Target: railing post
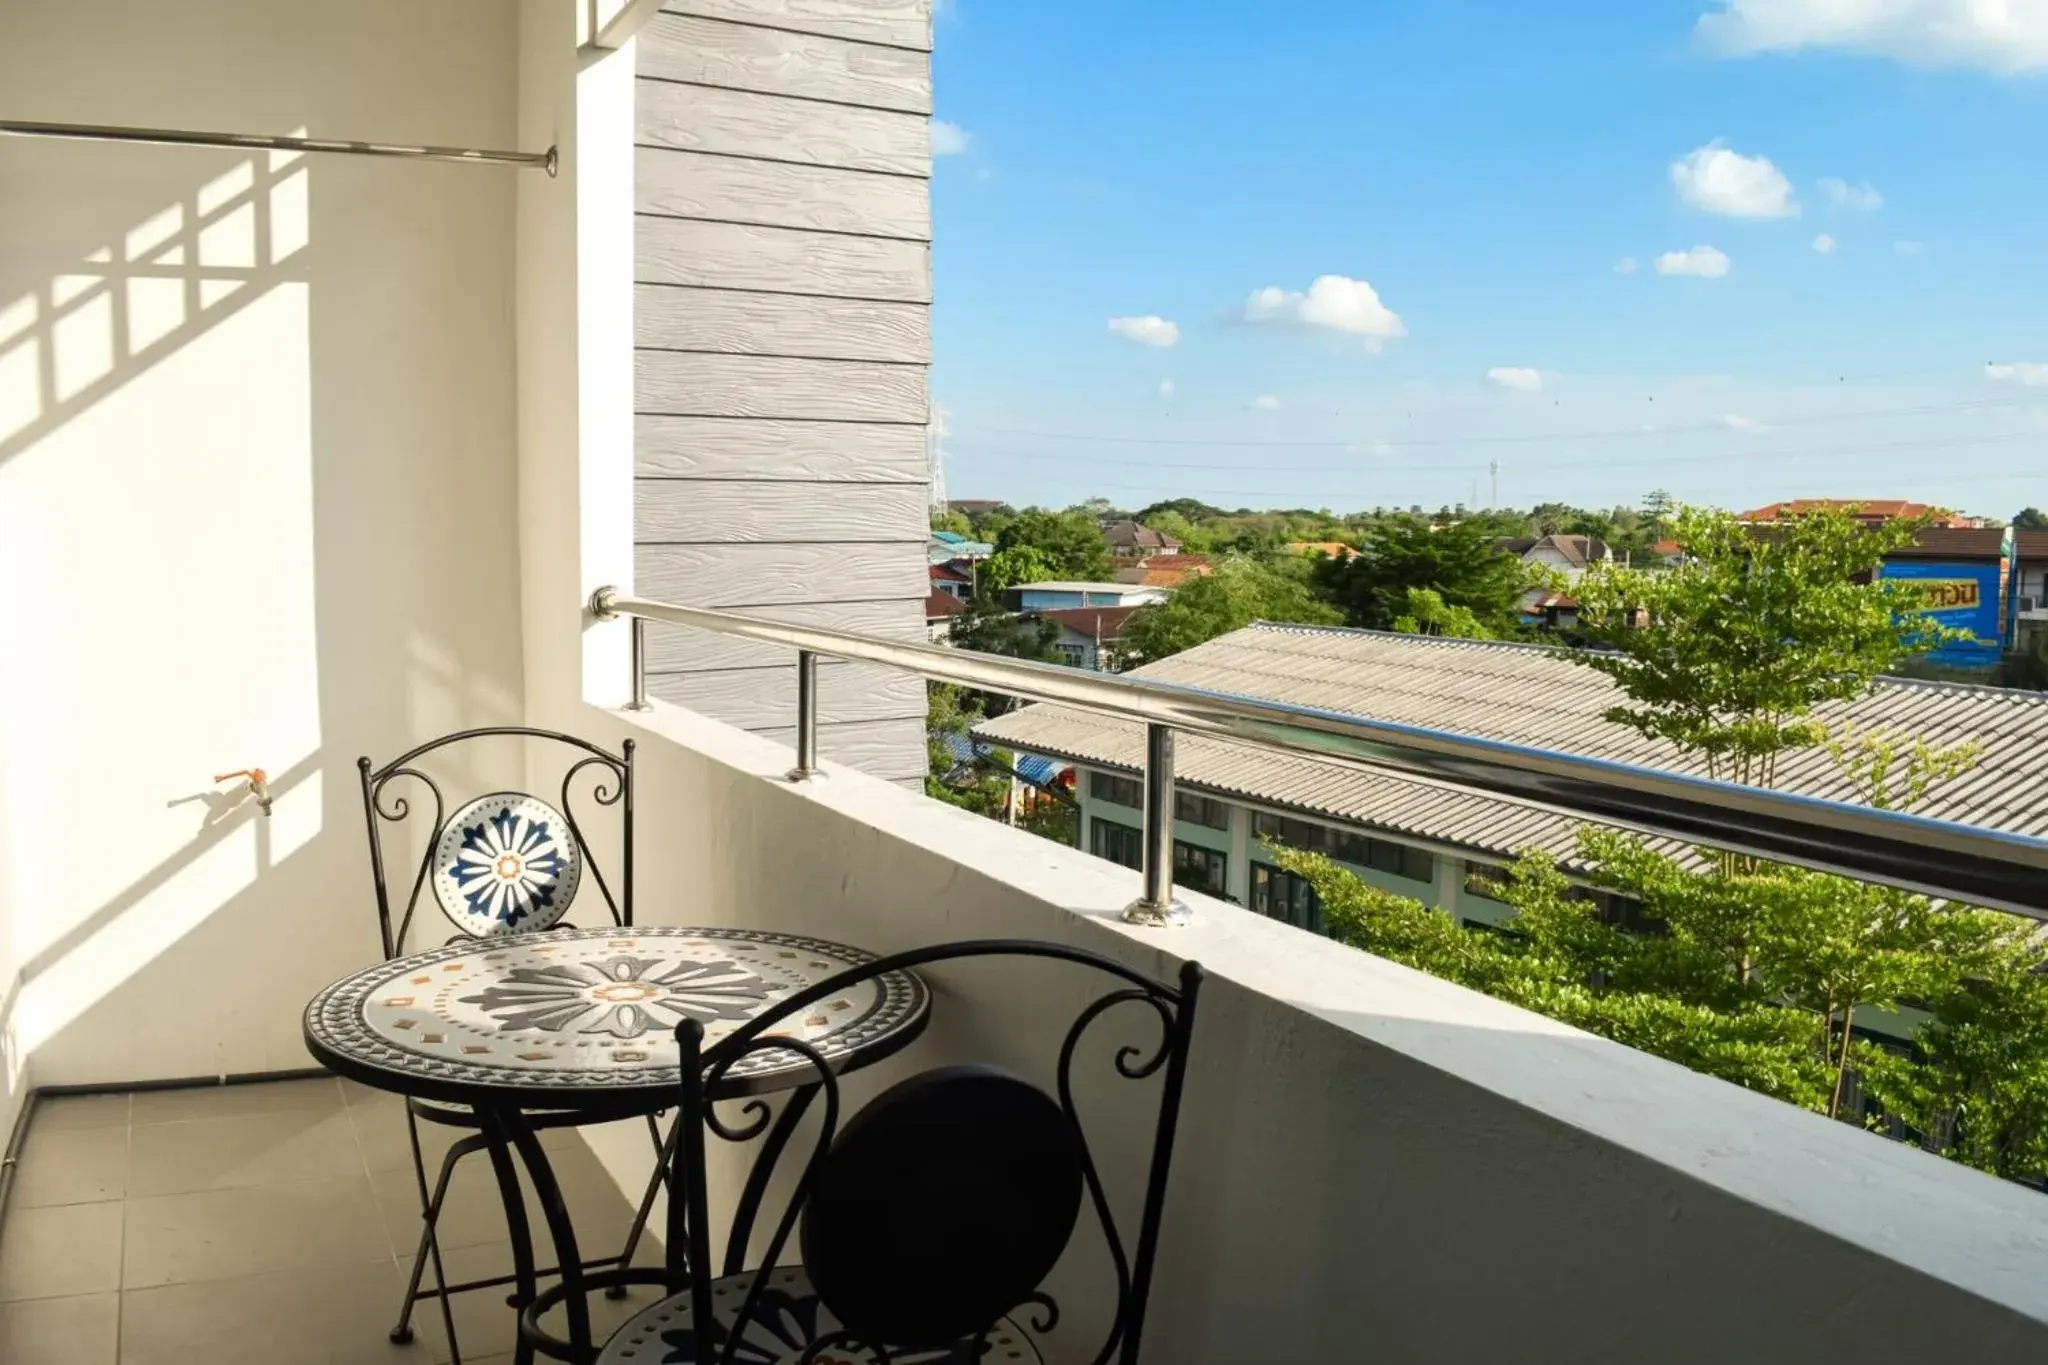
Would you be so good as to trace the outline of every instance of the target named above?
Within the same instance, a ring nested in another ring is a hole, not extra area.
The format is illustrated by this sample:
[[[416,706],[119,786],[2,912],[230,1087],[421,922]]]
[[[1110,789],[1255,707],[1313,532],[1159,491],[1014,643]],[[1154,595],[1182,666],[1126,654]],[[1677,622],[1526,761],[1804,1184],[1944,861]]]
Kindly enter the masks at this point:
[[[1125,922],[1156,927],[1183,925],[1191,919],[1190,907],[1173,899],[1172,873],[1175,806],[1174,733],[1170,726],[1154,723],[1147,726],[1147,755],[1143,778],[1142,895],[1123,911]]]
[[[797,709],[796,766],[788,775],[790,781],[806,781],[820,776],[817,765],[817,655],[811,651],[799,650],[797,665]]]
[[[632,696],[627,709],[639,711],[650,709],[647,688],[646,661],[646,630],[648,622],[644,617],[635,616],[631,620],[631,666]]]

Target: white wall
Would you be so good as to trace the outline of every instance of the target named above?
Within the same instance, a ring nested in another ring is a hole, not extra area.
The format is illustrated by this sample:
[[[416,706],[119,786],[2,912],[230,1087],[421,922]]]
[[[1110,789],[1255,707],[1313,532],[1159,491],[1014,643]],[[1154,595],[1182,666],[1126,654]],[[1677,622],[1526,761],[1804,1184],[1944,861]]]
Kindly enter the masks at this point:
[[[512,339],[515,178],[540,173],[370,159],[0,139],[0,617],[9,645],[0,684],[0,999],[11,956],[24,975],[9,1027],[43,1084],[306,1066],[297,1017],[313,989],[376,953],[355,761],[461,725],[517,719],[522,710]],[[517,15],[496,0],[171,0],[11,0],[0,12],[0,84],[11,116],[500,147],[516,145]],[[215,772],[265,766],[279,791],[273,818],[216,796]]]

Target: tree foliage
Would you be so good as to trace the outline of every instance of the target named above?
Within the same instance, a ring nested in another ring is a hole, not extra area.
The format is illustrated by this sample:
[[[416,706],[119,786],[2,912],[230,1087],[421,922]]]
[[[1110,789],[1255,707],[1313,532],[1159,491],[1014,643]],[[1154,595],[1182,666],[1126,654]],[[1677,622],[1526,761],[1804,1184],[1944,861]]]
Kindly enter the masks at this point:
[[[1440,593],[1428,588],[1408,588],[1391,626],[1396,632],[1470,639],[1492,639],[1494,635],[1469,608],[1446,605]]]
[[[1923,591],[1907,582],[1874,578],[1885,554],[1912,541],[1922,523],[1902,520],[1866,528],[1846,510],[1826,509],[1754,531],[1724,512],[1682,507],[1673,517],[1673,533],[1688,555],[1678,568],[1659,572],[1609,565],[1597,565],[1578,582],[1579,630],[1598,649],[1573,654],[1573,660],[1611,677],[1628,699],[1607,711],[1607,719],[1702,757],[1711,776],[1769,786],[1779,753],[1822,743],[1824,730],[1814,711],[1824,702],[1852,700],[1903,659],[1957,634],[1920,615]]]
[[[1084,510],[1057,512],[1039,508],[1029,508],[1005,518],[992,519],[996,557],[1001,558],[1004,552],[1028,548],[1044,558],[1032,562],[1046,565],[1048,578],[1100,580],[1110,572],[1111,563],[1099,521]],[[1021,582],[1045,580],[1017,579]]]
[[[1314,624],[1336,624],[1340,618],[1337,612],[1313,594],[1307,561],[1261,562],[1235,555],[1216,566],[1213,573],[1185,581],[1166,601],[1139,609],[1124,626],[1118,641],[1119,653],[1133,664],[1164,658],[1260,620]]]
[[[1520,559],[1501,550],[1496,534],[1481,521],[1465,520],[1437,524],[1418,516],[1400,515],[1377,524],[1364,535],[1359,555],[1346,559],[1328,558],[1316,561],[1316,581],[1326,595],[1343,609],[1352,625],[1390,629],[1407,604],[1411,588],[1435,592],[1446,607],[1462,609],[1488,630],[1505,634],[1516,622],[1519,600],[1532,581]]]
[[[2020,530],[2048,530],[2048,515],[2036,508],[2028,506],[2015,515],[2011,523],[2014,528]]]
[[[998,550],[978,567],[976,578],[978,593],[992,598],[1009,588],[1031,583],[1050,581],[1063,576],[1054,559],[1046,550],[1027,544],[1016,544]]]

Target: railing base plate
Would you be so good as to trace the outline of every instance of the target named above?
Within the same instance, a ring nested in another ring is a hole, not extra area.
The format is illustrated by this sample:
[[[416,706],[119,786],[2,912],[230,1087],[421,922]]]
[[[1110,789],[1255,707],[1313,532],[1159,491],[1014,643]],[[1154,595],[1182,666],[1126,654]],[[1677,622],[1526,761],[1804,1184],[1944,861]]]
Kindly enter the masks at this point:
[[[1182,901],[1174,900],[1163,907],[1155,905],[1141,898],[1125,908],[1121,916],[1123,922],[1148,927],[1182,927],[1192,922],[1193,915],[1190,907]]]

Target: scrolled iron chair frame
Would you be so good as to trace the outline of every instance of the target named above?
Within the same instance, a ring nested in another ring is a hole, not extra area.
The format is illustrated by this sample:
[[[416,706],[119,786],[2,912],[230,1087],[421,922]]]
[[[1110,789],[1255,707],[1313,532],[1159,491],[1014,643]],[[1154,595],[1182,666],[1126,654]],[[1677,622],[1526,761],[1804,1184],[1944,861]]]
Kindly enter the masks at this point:
[[[1009,956],[1051,959],[1090,967],[1126,983],[1087,1003],[1066,1031],[1057,1061],[1057,1098],[1077,1137],[1087,1197],[1108,1248],[1117,1283],[1116,1311],[1092,1365],[1136,1365],[1151,1283],[1202,969],[1193,961],[1182,965],[1177,988],[1146,976],[1105,955],[1056,944],[1024,940],[976,940],[906,951],[859,965],[787,998],[707,1049],[699,1022],[685,1019],[676,1029],[682,1056],[679,1111],[667,1173],[669,1195],[663,1268],[611,1268],[584,1275],[565,1253],[563,1278],[521,1309],[521,1343],[556,1360],[591,1365],[602,1348],[590,1337],[587,1295],[601,1287],[612,1293],[630,1285],[658,1285],[670,1295],[689,1293],[696,1359],[704,1365],[728,1365],[794,1229],[817,1171],[838,1132],[842,1104],[833,1064],[798,1038],[764,1036],[795,1013],[882,974],[964,959]],[[1111,1063],[1118,1076],[1135,1082],[1162,1075],[1144,1202],[1135,1241],[1127,1248],[1098,1173],[1073,1089],[1075,1055],[1090,1026],[1119,1005],[1149,1005],[1161,1030],[1156,1043],[1119,1046]],[[762,1202],[796,1128],[818,1095],[826,1105],[818,1135],[759,1262],[730,1336],[719,1346],[712,1306],[714,1283],[743,1272]],[[735,1064],[754,1053],[773,1050],[796,1053],[816,1072],[816,1080],[793,1092],[778,1117],[760,1097],[746,1100],[733,1121],[715,1110],[721,1081]],[[763,1141],[744,1183],[726,1241],[722,1271],[713,1272],[708,1230],[711,1216],[706,1178],[707,1134],[734,1145]],[[841,1330],[808,1344],[798,1365],[810,1365],[824,1350],[858,1348],[889,1365],[889,1349]],[[1041,1338],[1056,1330],[1062,1317],[1058,1303],[1040,1288],[1010,1310],[1036,1309],[1024,1325]],[[569,1220],[557,1197],[541,1191],[542,1208],[561,1251]],[[540,1319],[559,1305],[567,1307],[568,1337],[546,1330]],[[995,1323],[990,1323],[966,1343],[978,1358]]]
[[[357,760],[366,819],[382,949],[387,960],[403,955],[450,811],[440,783],[415,763],[431,753],[468,741],[496,737],[544,740],[583,752],[564,771],[559,790],[559,810],[615,926],[633,925],[634,741],[627,738],[615,754],[575,735],[534,727],[506,725],[465,729],[422,743],[379,767],[366,755]],[[461,1362],[449,1300],[452,1294],[515,1283],[515,1275],[488,1277],[451,1285],[447,1279],[435,1227],[458,1160],[491,1145],[485,1121],[459,1107],[407,1098],[406,1117],[423,1223],[420,1242],[391,1340],[401,1344],[412,1339],[410,1318],[419,1297],[438,1298],[454,1361]],[[434,820],[396,925],[384,849],[386,826],[394,831],[413,819],[413,797],[431,795]],[[599,807],[620,809],[620,837],[616,896],[594,847],[576,815],[577,775],[592,767],[600,770],[587,795]],[[450,1145],[430,1190],[417,1123],[421,1118],[444,1125],[478,1130]],[[660,1185],[655,1179],[644,1194],[620,1256],[590,1261],[592,1267],[630,1264]],[[604,1115],[547,1114],[534,1126],[557,1127],[605,1121]],[[665,1150],[657,1120],[647,1118],[657,1151]],[[422,1289],[423,1271],[432,1263],[435,1286]],[[401,780],[417,784],[421,792],[386,788]]]

